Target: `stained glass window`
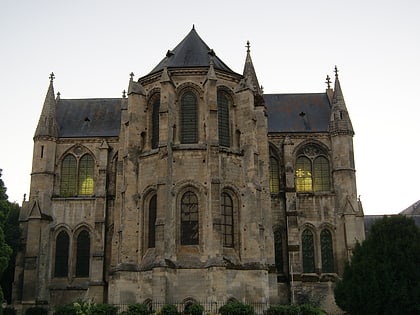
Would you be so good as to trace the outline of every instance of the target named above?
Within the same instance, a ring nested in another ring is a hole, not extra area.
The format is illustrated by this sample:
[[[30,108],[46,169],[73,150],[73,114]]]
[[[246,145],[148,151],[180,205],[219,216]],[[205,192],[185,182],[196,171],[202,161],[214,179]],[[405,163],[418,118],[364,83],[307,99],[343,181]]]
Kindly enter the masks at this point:
[[[199,224],[198,201],[197,196],[193,192],[189,191],[182,196],[181,201],[181,245],[199,245]]]
[[[230,140],[229,117],[229,103],[228,99],[224,93],[220,91],[217,93],[218,113],[218,123],[219,141],[219,145],[227,147],[230,147]]]
[[[296,190],[299,192],[308,192],[312,191],[312,176],[311,161],[306,157],[299,157],[296,162]]]
[[[234,247],[234,227],[233,202],[231,197],[226,193],[222,193],[221,207],[222,213],[222,228],[223,242],[223,246],[228,247]]]
[[[79,234],[77,238],[76,259],[76,276],[79,277],[88,277],[89,275],[90,259],[90,236],[88,232],[84,230],[79,233]]]
[[[315,272],[315,266],[314,245],[314,241],[313,234],[309,229],[305,229],[302,234],[302,252],[303,272],[306,273],[311,273]]]
[[[94,174],[94,162],[92,157],[88,154],[86,154],[80,159],[79,164],[79,195],[91,195],[93,194],[94,182],[93,178]]]
[[[194,143],[198,143],[198,132],[197,101],[196,96],[191,92],[187,92],[182,96],[181,101],[181,143],[187,143],[185,144]]]
[[[155,229],[157,210],[157,197],[155,194],[150,200],[149,207],[148,228],[148,248],[154,248],[155,246]]]
[[[273,193],[278,193],[279,191],[279,166],[278,161],[275,157],[271,156],[270,159],[270,192]]]
[[[61,172],[60,195],[66,197],[71,196],[75,196],[77,192],[76,184],[77,182],[77,163],[76,158],[72,155],[67,155],[62,162]]]
[[[154,99],[152,107],[152,137],[151,142],[153,150],[154,149],[158,147],[159,141],[159,117],[160,103],[160,99],[157,95]]]
[[[330,183],[329,164],[328,160],[324,157],[322,156],[318,156],[320,157],[315,158],[313,165],[314,165],[313,178],[314,187],[314,191],[326,191],[330,189]]]
[[[54,274],[55,277],[67,277],[68,275],[69,250],[69,238],[68,234],[64,231],[61,231],[58,235],[56,239]]]
[[[320,238],[321,244],[321,252],[322,268],[322,272],[329,273],[335,272],[334,271],[334,263],[333,248],[331,232],[329,230],[325,229],[321,232]]]

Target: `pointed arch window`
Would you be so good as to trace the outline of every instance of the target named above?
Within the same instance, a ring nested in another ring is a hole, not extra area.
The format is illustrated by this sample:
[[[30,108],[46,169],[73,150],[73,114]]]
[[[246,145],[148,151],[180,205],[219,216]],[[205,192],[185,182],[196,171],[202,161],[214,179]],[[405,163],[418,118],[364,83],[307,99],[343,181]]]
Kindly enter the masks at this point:
[[[219,144],[221,146],[230,147],[230,129],[229,122],[230,124],[229,117],[229,100],[225,93],[219,90],[217,94],[218,114],[218,122]]]
[[[69,236],[65,231],[61,231],[57,236],[56,241],[55,253],[54,274],[55,277],[67,277],[69,268],[68,266],[69,262]]]
[[[274,232],[275,252],[275,264],[277,272],[278,273],[283,273],[283,249],[282,234],[280,230],[278,229],[277,228]]]
[[[270,192],[273,193],[278,193],[279,191],[280,186],[279,169],[279,164],[277,158],[273,156],[270,156]]]
[[[297,192],[315,192],[330,191],[330,172],[329,161],[326,156],[327,156],[323,149],[316,145],[312,144],[306,146],[298,152],[298,156],[296,160],[295,170],[295,183]]]
[[[320,236],[321,250],[322,272],[327,273],[333,273],[334,271],[334,261],[333,248],[332,237],[331,232],[327,229],[323,229]]]
[[[60,195],[64,197],[82,196],[91,195],[94,193],[94,161],[91,155],[87,154],[83,155],[81,159],[77,161],[76,157],[69,153],[62,161],[61,172],[60,191]]]
[[[199,245],[199,223],[198,200],[196,194],[188,190],[181,198],[181,245]]]
[[[233,201],[231,197],[225,191],[222,195],[221,205],[222,215],[222,225],[223,247],[234,247],[234,216]]]
[[[306,273],[314,273],[315,271],[315,265],[314,240],[312,231],[308,229],[305,229],[302,234],[302,256],[303,272]]]
[[[61,170],[61,182],[60,187],[61,191],[60,192],[62,196],[72,196],[76,195],[77,189],[77,163],[76,158],[72,155],[67,155],[63,160]]]
[[[150,200],[149,204],[148,221],[148,248],[155,248],[155,240],[156,226],[157,206],[157,197],[155,194]]]
[[[154,149],[158,147],[159,141],[159,121],[160,101],[160,96],[158,95],[153,98],[152,105],[152,136],[151,143],[152,149]]]
[[[84,230],[79,233],[77,239],[76,246],[76,277],[89,277],[90,257],[90,236],[88,231]]]
[[[181,143],[189,144],[198,142],[198,116],[197,99],[195,95],[191,92],[186,92],[181,99]]]

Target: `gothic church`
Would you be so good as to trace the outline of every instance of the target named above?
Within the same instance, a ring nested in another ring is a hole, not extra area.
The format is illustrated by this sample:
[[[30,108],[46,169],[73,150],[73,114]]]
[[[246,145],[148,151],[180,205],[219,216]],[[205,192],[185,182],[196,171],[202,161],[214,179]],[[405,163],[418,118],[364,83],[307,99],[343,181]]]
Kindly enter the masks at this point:
[[[336,70],[334,89],[328,86],[325,92],[298,94],[264,94],[258,82],[248,46],[243,74],[232,71],[199,36],[195,28],[146,75],[137,80],[131,75],[127,92],[120,98],[65,99],[54,93],[52,76],[35,133],[30,193],[21,210],[22,246],[17,259],[13,293],[14,304],[25,307],[42,304],[51,308],[80,299],[113,304],[191,302],[222,304],[229,300],[270,304],[309,301],[319,302],[326,310],[337,312],[333,294],[334,284],[341,275],[355,243],[364,239],[363,211],[357,197],[353,145],[353,129]]]

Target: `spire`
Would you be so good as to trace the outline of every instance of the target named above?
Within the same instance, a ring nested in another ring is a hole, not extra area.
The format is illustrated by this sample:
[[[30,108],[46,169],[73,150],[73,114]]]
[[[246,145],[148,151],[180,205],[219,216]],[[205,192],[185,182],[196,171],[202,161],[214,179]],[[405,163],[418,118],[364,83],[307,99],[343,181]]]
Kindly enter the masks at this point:
[[[48,90],[45,99],[44,103],[35,134],[35,137],[43,136],[58,137],[58,129],[56,119],[56,102],[53,84],[54,77],[55,79],[54,73],[51,73],[49,79],[50,77],[50,82]]]
[[[329,128],[331,133],[335,135],[342,134],[349,134],[353,136],[354,132],[348,111],[345,103],[338,76],[338,70],[336,65],[335,68],[335,79],[334,90],[332,98],[330,124]]]
[[[247,45],[245,46],[247,49],[247,54],[244,67],[243,76],[244,76],[247,83],[254,92],[261,95],[263,94],[262,90],[259,84],[253,64],[250,53],[250,43],[251,42],[247,41]]]

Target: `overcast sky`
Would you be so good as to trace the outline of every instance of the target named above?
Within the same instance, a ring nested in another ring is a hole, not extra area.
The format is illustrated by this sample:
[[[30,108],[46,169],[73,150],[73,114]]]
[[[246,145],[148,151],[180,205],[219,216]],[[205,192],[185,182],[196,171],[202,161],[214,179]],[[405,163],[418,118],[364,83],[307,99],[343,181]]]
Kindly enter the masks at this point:
[[[201,37],[232,70],[242,73],[246,52],[246,41],[250,40],[252,57],[259,81],[266,93],[293,93],[322,92],[326,89],[325,79],[327,75],[334,76],[334,65],[338,66],[341,85],[356,134],[354,138],[358,191],[366,214],[389,214],[401,211],[420,199],[419,179],[420,175],[419,115],[420,111],[419,91],[420,87],[420,0],[363,0],[341,1],[319,0],[225,1],[155,1],[23,0],[0,0],[0,165],[9,200],[21,203],[24,193],[28,194],[32,159],[33,137],[49,83],[49,74],[53,71],[56,77],[54,83],[55,91],[61,93],[61,98],[94,98],[121,97],[123,89],[127,89],[130,72],[134,72],[136,79],[147,74],[165,55],[167,50],[175,47],[190,31],[193,24]]]

